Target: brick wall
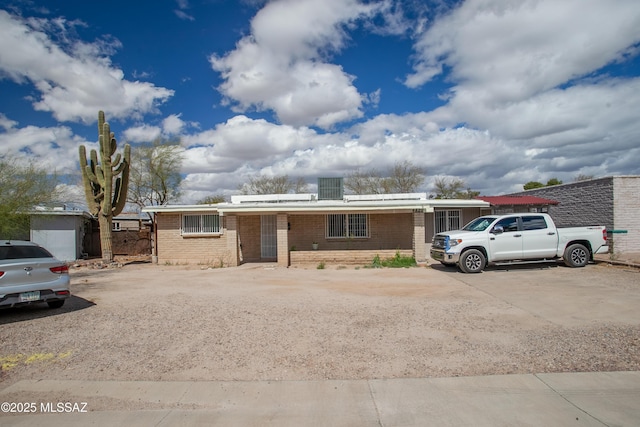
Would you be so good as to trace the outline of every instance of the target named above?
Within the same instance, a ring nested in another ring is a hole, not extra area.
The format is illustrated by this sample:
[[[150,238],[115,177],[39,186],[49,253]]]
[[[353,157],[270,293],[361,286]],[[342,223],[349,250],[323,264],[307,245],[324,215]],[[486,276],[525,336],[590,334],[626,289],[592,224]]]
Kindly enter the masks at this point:
[[[319,242],[319,250],[366,250],[389,249],[413,249],[413,213],[399,213],[397,214],[369,214],[369,227],[370,237],[363,239],[358,238],[330,239],[325,238],[325,215],[289,215],[288,220],[290,226],[289,237],[289,250],[293,247],[299,251],[311,250],[312,242]]]
[[[595,225],[603,225],[610,229],[614,229],[614,182],[612,177],[591,180],[536,189],[510,194],[514,195],[530,195],[554,200],[560,203],[556,206],[550,206],[549,213],[558,227],[565,227]]]
[[[631,176],[627,177],[614,177],[614,230],[627,231],[627,233],[617,233],[612,235],[614,253],[620,253],[631,252],[640,253],[640,176]]]
[[[182,237],[181,232],[181,215],[176,213],[158,213],[157,218],[157,255],[159,264],[197,264],[215,266],[223,266],[234,265],[234,257],[227,246],[227,235],[194,237]]]

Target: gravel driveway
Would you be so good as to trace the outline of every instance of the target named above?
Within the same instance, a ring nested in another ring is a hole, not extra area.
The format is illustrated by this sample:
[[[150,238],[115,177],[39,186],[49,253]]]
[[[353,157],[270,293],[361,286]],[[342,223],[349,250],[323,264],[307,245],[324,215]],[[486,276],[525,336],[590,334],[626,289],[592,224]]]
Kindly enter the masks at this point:
[[[237,268],[205,269],[132,263],[121,268],[95,270],[84,268],[72,270],[72,299],[60,310],[49,310],[44,306],[0,311],[0,379],[5,387],[21,379],[114,380],[290,380],[460,376],[521,373],[640,370],[640,271],[598,264],[575,270],[560,266],[491,269],[479,275],[466,275],[439,266],[404,269],[287,269],[261,264],[248,264]]]

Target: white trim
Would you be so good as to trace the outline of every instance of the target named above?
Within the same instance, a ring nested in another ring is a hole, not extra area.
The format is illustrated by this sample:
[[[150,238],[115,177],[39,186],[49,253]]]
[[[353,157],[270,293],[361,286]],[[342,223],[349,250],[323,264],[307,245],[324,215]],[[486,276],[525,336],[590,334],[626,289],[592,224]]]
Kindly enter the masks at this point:
[[[316,194],[308,194],[280,194],[258,195],[239,195],[231,196],[231,204],[254,203],[262,202],[265,203],[271,203],[290,202],[294,201],[301,202],[307,202],[318,199]]]
[[[490,203],[481,200],[457,199],[398,199],[394,198],[387,200],[383,200],[371,198],[371,200],[359,200],[351,199],[347,202],[343,200],[303,201],[284,201],[275,203],[255,202],[229,203],[222,203],[210,205],[187,205],[151,206],[143,208],[142,212],[163,213],[205,212],[218,213],[221,217],[227,214],[258,213],[324,213],[390,211],[389,213],[401,211],[415,212],[420,210],[426,213],[430,213],[436,208],[450,209],[463,208],[490,208]],[[423,193],[413,193],[408,196],[414,195]]]

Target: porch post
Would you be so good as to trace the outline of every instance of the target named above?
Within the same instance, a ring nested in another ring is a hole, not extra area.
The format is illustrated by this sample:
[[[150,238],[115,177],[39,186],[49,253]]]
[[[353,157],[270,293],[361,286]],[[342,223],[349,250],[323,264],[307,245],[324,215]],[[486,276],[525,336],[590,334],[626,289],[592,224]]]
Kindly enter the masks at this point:
[[[289,255],[288,232],[288,215],[285,213],[277,213],[277,265],[280,267],[289,267]]]
[[[227,248],[229,255],[229,266],[235,267],[239,265],[239,251],[238,244],[237,231],[238,223],[236,215],[228,215],[230,216],[225,216],[226,220],[226,228],[225,232],[226,236]]]
[[[426,254],[426,240],[425,217],[425,213],[421,210],[416,210],[413,214],[413,251],[416,261],[424,261],[427,259]]]

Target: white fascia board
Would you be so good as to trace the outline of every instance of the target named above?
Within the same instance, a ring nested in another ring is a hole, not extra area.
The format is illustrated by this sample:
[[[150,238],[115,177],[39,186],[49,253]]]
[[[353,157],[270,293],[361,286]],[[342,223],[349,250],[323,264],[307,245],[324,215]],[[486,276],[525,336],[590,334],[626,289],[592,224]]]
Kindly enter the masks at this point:
[[[144,213],[171,213],[194,212],[215,212],[219,211],[218,204],[213,204],[207,205],[206,203],[201,205],[177,205],[155,206],[148,206],[143,208],[142,211]]]
[[[462,208],[466,207],[470,208],[477,207],[482,208],[484,207],[489,208],[491,203],[480,200],[472,199],[431,199],[424,203],[434,208]]]
[[[260,202],[265,203],[272,203],[295,202],[308,202],[317,199],[317,194],[309,193],[297,193],[293,194],[280,194],[258,195],[237,195],[231,196],[231,204],[256,203]]]
[[[211,212],[217,212],[223,215],[227,214],[258,213],[324,213],[328,212],[385,211],[413,211],[420,210],[424,212],[433,212],[434,208],[439,208],[490,207],[490,203],[479,200],[445,199],[430,199],[426,200],[389,200],[343,201],[284,202],[276,203],[223,203],[208,205],[183,205],[151,206],[143,208],[141,212],[166,213]]]

